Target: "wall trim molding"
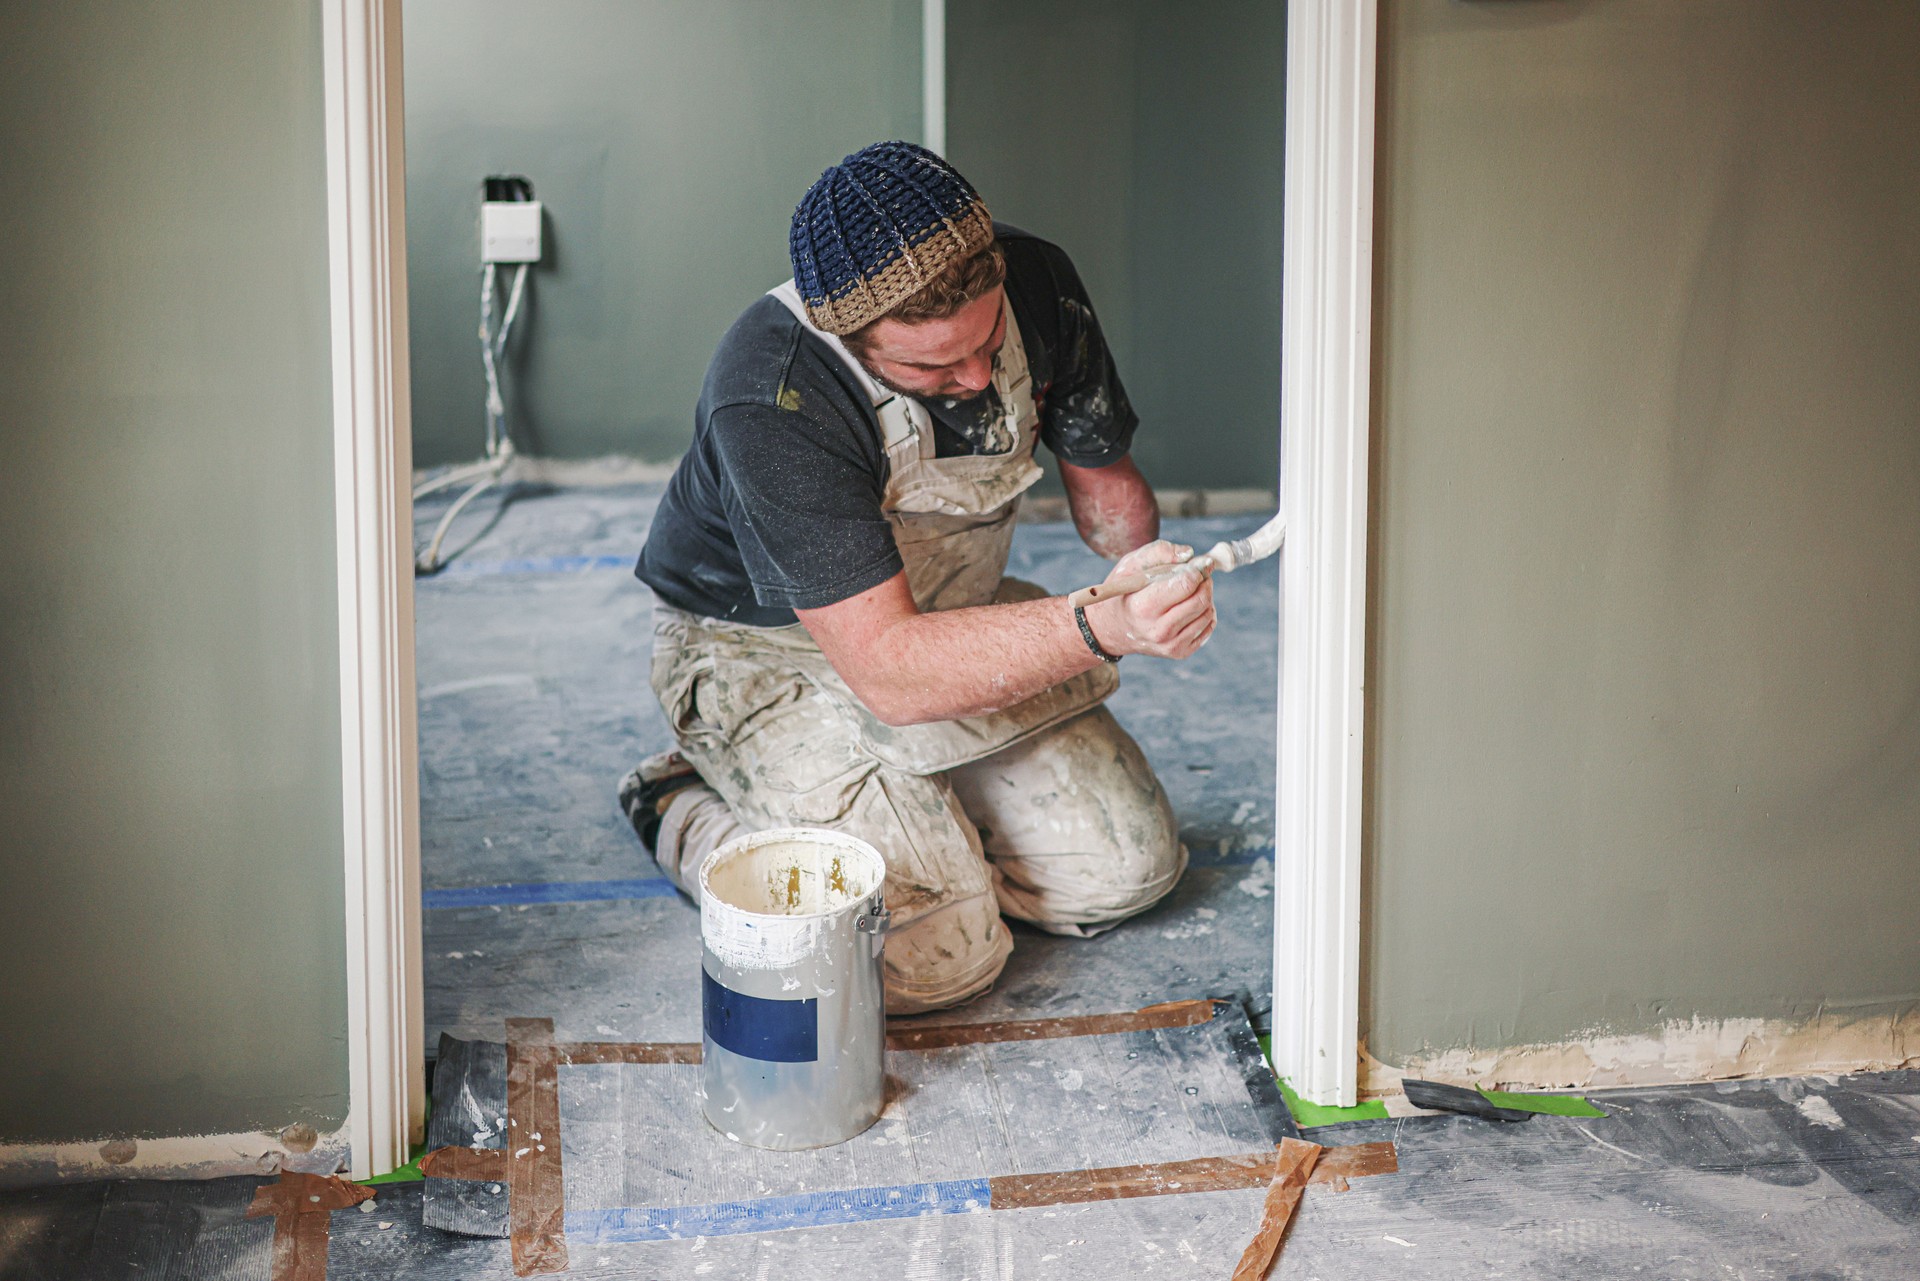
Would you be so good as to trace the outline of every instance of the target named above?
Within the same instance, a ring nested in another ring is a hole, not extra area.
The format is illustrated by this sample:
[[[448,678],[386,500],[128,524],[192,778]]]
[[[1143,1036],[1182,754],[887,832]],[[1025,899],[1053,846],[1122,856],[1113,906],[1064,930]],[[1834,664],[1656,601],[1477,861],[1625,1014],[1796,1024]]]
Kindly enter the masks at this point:
[[[205,1179],[242,1175],[271,1176],[284,1170],[328,1175],[342,1169],[349,1157],[345,1129],[315,1136],[308,1132],[311,1143],[291,1147],[281,1135],[258,1132],[45,1144],[0,1143],[0,1188],[43,1186],[47,1184],[110,1178]]]
[[[407,347],[400,5],[397,0],[322,0],[335,456],[335,495],[342,733],[350,1102],[345,1131],[356,1179],[387,1172],[407,1161],[410,1143],[423,1136],[425,1103],[414,653],[412,515],[406,460],[411,457]]]
[[[1357,1098],[1358,1011],[1363,791],[1362,758],[1369,496],[1373,204],[1377,0],[1293,0],[1288,9],[1283,303],[1281,508],[1289,515],[1283,570],[1276,829],[1274,1064],[1300,1095],[1318,1104],[1352,1105]]]

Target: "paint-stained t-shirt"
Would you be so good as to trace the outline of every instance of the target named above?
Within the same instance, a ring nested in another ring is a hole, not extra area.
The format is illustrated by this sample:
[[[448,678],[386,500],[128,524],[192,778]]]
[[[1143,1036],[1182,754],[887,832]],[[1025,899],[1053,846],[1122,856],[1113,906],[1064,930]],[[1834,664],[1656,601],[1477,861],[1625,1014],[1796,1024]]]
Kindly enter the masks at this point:
[[[794,609],[823,608],[888,580],[903,568],[882,503],[889,469],[877,416],[864,390],[830,347],[802,325],[780,301],[766,295],[750,306],[724,336],[710,364],[696,409],[694,438],[658,508],[635,572],[665,603],[689,612],[755,626],[794,624]],[[1088,299],[1070,259],[1057,246],[1009,226],[995,224],[1007,261],[1006,289],[1024,343],[1041,424],[1040,439],[1060,460],[1081,467],[1106,467],[1127,455],[1137,422]],[[988,426],[1001,412],[992,387],[969,400],[926,398],[939,457],[984,453]]]

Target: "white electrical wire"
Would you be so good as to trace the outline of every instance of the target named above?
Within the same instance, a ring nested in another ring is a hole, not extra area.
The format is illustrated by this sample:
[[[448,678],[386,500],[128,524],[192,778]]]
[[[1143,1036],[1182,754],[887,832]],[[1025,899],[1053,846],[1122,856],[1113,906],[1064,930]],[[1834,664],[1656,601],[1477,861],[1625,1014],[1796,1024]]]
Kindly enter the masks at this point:
[[[482,266],[479,335],[487,384],[486,405],[487,428],[484,459],[454,468],[419,484],[413,491],[413,499],[468,481],[472,485],[443,514],[425,552],[416,556],[416,572],[431,574],[443,567],[440,550],[453,521],[475,498],[501,481],[516,453],[506,426],[506,412],[500,387],[499,364],[504,357],[511,331],[523,300],[529,264],[518,263],[497,334],[493,330],[499,264],[489,263]]]

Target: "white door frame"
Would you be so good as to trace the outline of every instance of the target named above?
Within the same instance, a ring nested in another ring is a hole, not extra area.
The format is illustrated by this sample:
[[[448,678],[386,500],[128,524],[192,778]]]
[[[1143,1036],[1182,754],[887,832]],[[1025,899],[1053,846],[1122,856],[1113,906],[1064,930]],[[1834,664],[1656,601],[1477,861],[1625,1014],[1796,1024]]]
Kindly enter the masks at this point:
[[[1356,1102],[1371,339],[1373,176],[1377,0],[1290,0],[1287,50],[1281,498],[1290,529],[1284,566],[1275,853],[1274,1063],[1305,1099],[1344,1106]],[[400,0],[323,0],[335,434],[351,1100],[347,1127],[355,1178],[392,1170],[421,1136],[425,1106],[413,615]],[[928,145],[944,143],[944,75],[925,78]],[[944,31],[927,31],[923,47],[944,53]],[[944,16],[944,3],[926,0],[926,17]]]
[[[1377,0],[1289,0],[1288,20],[1283,304],[1281,508],[1289,514],[1283,577],[1275,853],[1274,1064],[1302,1097],[1317,1103],[1351,1107],[1357,1096],[1370,403],[1373,201]]]
[[[405,257],[400,0],[322,0],[335,458],[335,496],[340,654],[350,1101],[346,1126],[353,1178],[367,1178],[407,1163],[409,1145],[423,1137],[425,1110],[410,461],[411,457]]]

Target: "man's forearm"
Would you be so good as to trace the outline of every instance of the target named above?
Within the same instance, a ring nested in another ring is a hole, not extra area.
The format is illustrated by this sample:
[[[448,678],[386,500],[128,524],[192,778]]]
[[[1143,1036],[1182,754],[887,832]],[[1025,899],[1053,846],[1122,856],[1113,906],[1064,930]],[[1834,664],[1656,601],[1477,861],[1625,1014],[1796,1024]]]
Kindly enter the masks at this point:
[[[1124,457],[1103,468],[1084,468],[1061,462],[1060,470],[1076,529],[1087,546],[1111,561],[1159,537],[1159,508],[1151,487],[1130,457]]]
[[[979,715],[1016,704],[1099,664],[1082,637],[1066,599],[1053,598],[942,611],[900,618],[873,638],[867,678],[856,692],[881,721],[898,726]]]
[[[923,613],[916,607],[904,570],[863,592],[825,606],[795,610],[801,622],[851,689],[881,721],[899,726],[978,715],[1011,706],[1094,667],[1101,661],[1088,645],[1067,599],[1058,597]],[[1104,654],[1186,658],[1204,643],[1214,623],[1210,580],[1204,572],[1171,573],[1139,590],[1109,596],[1085,607],[1086,625]],[[1107,577],[1113,584],[1158,565],[1175,565],[1191,555],[1190,549],[1157,541],[1120,560]]]

